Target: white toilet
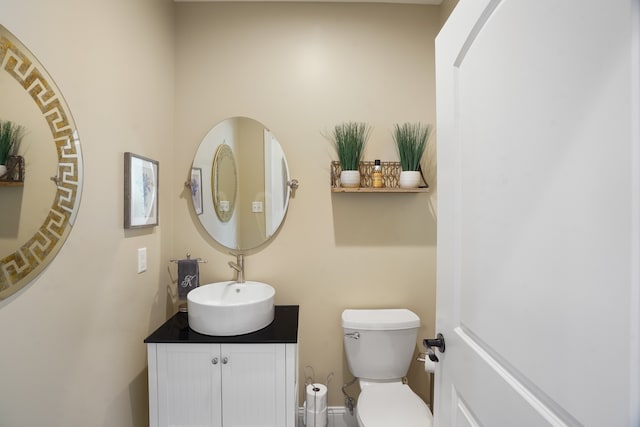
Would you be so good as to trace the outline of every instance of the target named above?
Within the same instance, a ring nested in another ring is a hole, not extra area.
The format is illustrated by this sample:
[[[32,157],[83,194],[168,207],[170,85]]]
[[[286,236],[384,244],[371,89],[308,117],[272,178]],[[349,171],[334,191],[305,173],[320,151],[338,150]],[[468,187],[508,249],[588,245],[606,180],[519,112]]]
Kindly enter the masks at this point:
[[[414,427],[431,427],[433,420],[432,414],[423,400],[412,391],[408,385],[402,383],[402,379],[406,374],[413,356],[420,320],[416,314],[406,309],[347,309],[342,314],[342,325],[344,332],[344,344],[348,365],[352,374],[358,378],[361,390],[356,406],[357,422],[360,427],[387,427],[391,426]]]

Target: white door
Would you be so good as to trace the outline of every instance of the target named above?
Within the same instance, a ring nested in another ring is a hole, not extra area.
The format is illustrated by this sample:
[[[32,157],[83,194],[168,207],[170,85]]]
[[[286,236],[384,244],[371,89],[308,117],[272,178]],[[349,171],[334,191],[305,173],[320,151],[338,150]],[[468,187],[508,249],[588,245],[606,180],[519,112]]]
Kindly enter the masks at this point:
[[[446,345],[436,376],[435,421],[436,427],[465,426],[640,426],[639,364],[640,298],[640,59],[640,0],[461,0],[436,41],[438,161],[438,273],[436,329],[445,335]]]
[[[277,230],[282,221],[287,209],[290,188],[288,184],[288,168],[283,150],[279,142],[270,130],[264,128],[264,156],[265,162],[264,166],[265,176],[265,208],[266,234],[267,238],[271,237]]]

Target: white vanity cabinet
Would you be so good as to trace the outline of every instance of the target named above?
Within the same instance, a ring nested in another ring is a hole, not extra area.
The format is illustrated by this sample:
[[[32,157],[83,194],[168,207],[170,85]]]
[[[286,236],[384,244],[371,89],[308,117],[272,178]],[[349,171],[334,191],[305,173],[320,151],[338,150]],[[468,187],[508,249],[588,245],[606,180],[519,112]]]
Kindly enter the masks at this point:
[[[149,394],[149,426],[156,427],[297,427],[298,384],[297,306],[280,306],[273,324],[255,334],[237,337],[208,337],[197,333],[190,329],[183,313],[176,315],[147,339]]]
[[[297,344],[148,344],[150,399],[150,427],[196,426],[227,427],[253,426],[276,427],[295,427],[297,399],[296,392]]]

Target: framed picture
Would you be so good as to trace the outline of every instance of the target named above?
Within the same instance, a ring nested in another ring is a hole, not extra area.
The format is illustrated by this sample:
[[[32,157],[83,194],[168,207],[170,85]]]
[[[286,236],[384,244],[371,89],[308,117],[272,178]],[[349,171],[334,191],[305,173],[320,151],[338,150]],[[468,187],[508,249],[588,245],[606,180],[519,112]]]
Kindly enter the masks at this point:
[[[159,165],[158,161],[139,156],[129,152],[124,152],[124,227],[128,229],[136,228],[149,227],[158,225],[158,211]]]
[[[194,208],[197,215],[201,215],[203,212],[203,206],[202,183],[202,168],[192,168],[191,173],[190,187],[193,203]]]

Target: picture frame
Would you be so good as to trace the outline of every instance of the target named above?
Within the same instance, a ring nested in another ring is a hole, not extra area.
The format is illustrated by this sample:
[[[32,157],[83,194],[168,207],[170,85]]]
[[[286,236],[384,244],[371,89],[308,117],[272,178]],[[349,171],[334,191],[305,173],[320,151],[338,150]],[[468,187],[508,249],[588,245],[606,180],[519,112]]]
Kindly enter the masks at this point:
[[[192,167],[190,183],[190,187],[193,203],[194,208],[197,215],[201,215],[203,212],[203,205],[202,182],[202,168]]]
[[[158,225],[159,221],[158,209],[159,205],[158,195],[159,183],[159,162],[145,157],[128,152],[124,152],[124,228],[129,229],[151,227]]]

